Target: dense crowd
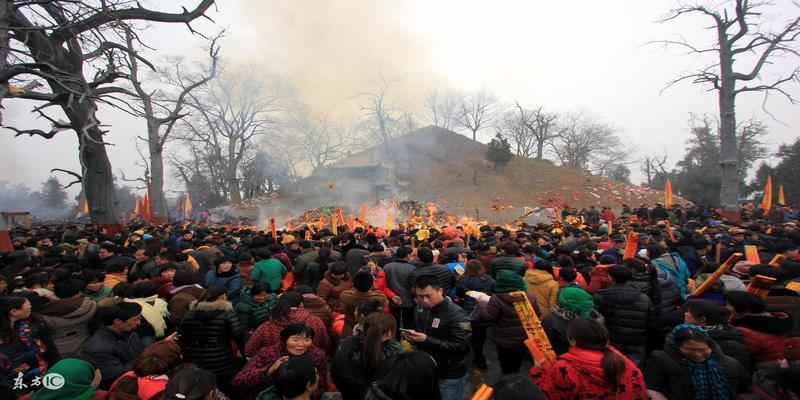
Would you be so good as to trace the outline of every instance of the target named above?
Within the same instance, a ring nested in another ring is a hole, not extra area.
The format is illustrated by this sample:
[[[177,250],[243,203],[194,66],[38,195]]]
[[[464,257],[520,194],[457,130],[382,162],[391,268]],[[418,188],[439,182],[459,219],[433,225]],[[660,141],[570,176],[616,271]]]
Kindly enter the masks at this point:
[[[464,227],[460,226],[337,227],[337,236],[329,229],[268,232],[191,222],[168,224],[130,223],[120,234],[92,225],[43,223],[10,230],[14,250],[0,256],[0,399],[318,399],[337,395],[346,400],[462,400],[476,389],[468,371],[499,371],[500,380],[488,381],[494,399],[798,399],[800,389],[800,269],[800,229],[793,209],[783,207],[767,214],[746,205],[741,221],[721,220],[714,209],[656,206],[609,208],[564,209],[559,220],[538,225]],[[521,292],[530,303],[557,358],[549,363],[532,356],[524,342],[529,336],[512,298]],[[745,246],[755,246],[757,261],[750,251],[700,295],[693,292],[732,255],[745,252]],[[638,232],[638,243],[628,243],[629,232]],[[635,255],[624,254],[627,246],[635,246]],[[754,278],[763,284],[748,286]]]

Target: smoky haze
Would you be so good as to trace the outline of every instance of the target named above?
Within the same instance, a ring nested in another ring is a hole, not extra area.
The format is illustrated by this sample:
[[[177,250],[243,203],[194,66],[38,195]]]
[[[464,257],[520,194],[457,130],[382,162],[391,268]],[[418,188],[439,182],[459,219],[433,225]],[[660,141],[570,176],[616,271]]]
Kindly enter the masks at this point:
[[[406,21],[408,2],[380,2],[368,0],[340,1],[311,0],[299,2],[291,0],[266,1],[258,0],[245,0],[242,9],[248,10],[242,23],[251,25],[262,41],[252,45],[251,50],[232,55],[288,79],[296,86],[300,100],[315,111],[353,117],[359,115],[358,100],[352,98],[371,87],[369,81],[382,74],[399,80],[391,89],[393,99],[406,99],[407,103],[421,98],[426,90],[436,86],[441,79],[430,67],[429,48],[423,40],[410,32]],[[396,104],[403,108],[407,104]]]

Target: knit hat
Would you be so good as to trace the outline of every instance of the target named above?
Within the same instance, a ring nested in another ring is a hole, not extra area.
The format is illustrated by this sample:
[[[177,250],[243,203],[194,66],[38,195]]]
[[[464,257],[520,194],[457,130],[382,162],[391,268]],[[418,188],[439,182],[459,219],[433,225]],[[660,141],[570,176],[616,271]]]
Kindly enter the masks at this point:
[[[76,400],[87,400],[92,398],[97,390],[92,385],[95,374],[95,367],[90,362],[76,358],[64,358],[48,369],[43,379],[45,385],[32,396],[31,400],[67,399]]]
[[[370,290],[373,284],[374,279],[371,273],[366,271],[358,271],[353,277],[353,287],[360,292],[366,292]]]
[[[749,270],[754,264],[748,261],[744,260],[745,261],[740,261],[735,264],[732,269],[731,273],[741,279],[749,279]]]
[[[588,318],[594,306],[593,299],[591,295],[582,289],[577,287],[565,287],[559,291],[558,298],[558,303],[565,309],[584,318]]]
[[[606,224],[599,226],[598,233],[601,234],[607,234],[608,232],[608,225]]]
[[[506,269],[498,271],[494,288],[496,293],[505,293],[517,291],[523,291],[527,290],[527,286],[521,276],[513,271]]]

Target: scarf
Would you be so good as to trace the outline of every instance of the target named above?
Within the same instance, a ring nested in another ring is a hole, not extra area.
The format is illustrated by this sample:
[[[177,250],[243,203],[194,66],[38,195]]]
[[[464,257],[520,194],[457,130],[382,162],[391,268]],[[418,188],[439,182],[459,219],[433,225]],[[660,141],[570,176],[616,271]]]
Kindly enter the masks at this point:
[[[59,361],[51,367],[43,379],[44,382],[62,382],[63,386],[51,389],[46,386],[35,392],[30,400],[48,400],[52,399],[89,400],[94,396],[96,389],[91,385],[94,378],[95,368],[92,364],[84,360],[73,358],[66,358]],[[56,375],[60,375],[62,379],[57,379]]]
[[[714,354],[706,360],[702,362],[695,362],[683,356],[675,338],[676,333],[685,329],[690,329],[699,332],[704,336],[708,337],[708,335],[700,326],[689,324],[682,324],[675,327],[671,332],[671,344],[674,348],[680,357],[680,363],[687,366],[691,374],[694,388],[694,400],[732,400],[736,398],[728,383],[721,366],[718,361],[714,358]]]
[[[145,319],[154,329],[156,338],[160,338],[163,337],[166,329],[166,324],[165,320],[169,315],[167,308],[167,303],[156,295],[145,298],[125,299],[125,301],[139,304],[142,308],[142,312],[141,314]]]
[[[494,289],[496,293],[505,293],[517,291],[527,291],[527,286],[521,275],[509,270],[500,270],[497,274]]]
[[[585,318],[588,318],[592,310],[594,305],[592,296],[585,291],[577,287],[565,287],[559,291],[558,298],[558,304],[562,306],[565,309]]]

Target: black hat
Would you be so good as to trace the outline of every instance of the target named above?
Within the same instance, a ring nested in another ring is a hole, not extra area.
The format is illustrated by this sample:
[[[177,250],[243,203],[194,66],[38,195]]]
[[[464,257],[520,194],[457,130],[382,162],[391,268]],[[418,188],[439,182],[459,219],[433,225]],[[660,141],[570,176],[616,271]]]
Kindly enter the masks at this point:
[[[626,240],[626,238],[622,235],[617,234],[615,235],[611,235],[611,240],[615,242],[625,242]]]
[[[360,292],[368,292],[373,285],[374,279],[371,273],[366,271],[358,271],[353,277],[353,287]]]

